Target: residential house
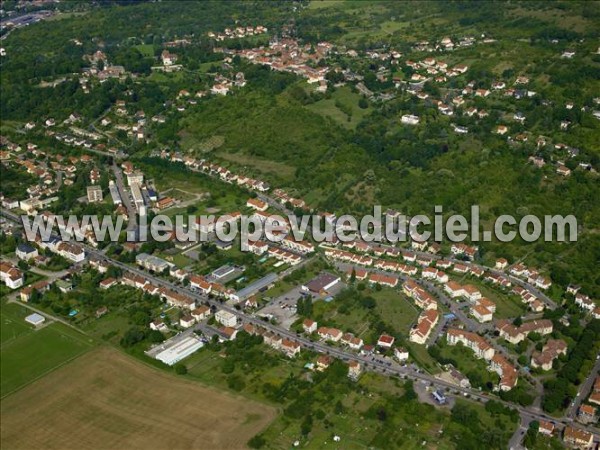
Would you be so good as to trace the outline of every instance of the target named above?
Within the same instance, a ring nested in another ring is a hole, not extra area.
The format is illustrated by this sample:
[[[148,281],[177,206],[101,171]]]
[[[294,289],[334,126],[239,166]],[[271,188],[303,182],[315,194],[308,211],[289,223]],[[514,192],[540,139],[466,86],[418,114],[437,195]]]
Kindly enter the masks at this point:
[[[480,304],[475,304],[471,309],[471,313],[475,319],[482,323],[488,322],[492,321],[493,317],[493,313],[489,309],[485,307]]]
[[[11,289],[16,289],[22,286],[24,282],[24,278],[23,274],[20,269],[19,269],[11,263],[3,260],[0,264],[0,281],[4,283],[8,287]]]
[[[544,346],[541,352],[533,352],[531,360],[531,367],[536,368],[540,368],[545,371],[551,370],[553,361],[561,355],[566,355],[567,351],[567,345],[565,341],[558,339],[550,339]]]
[[[348,363],[348,377],[352,380],[358,380],[362,372],[362,367],[360,363],[354,360],[353,360]]]
[[[38,257],[38,250],[30,244],[26,243],[20,243],[17,247],[15,251],[16,256],[20,259],[27,261],[34,258]]]
[[[101,281],[99,284],[100,289],[106,290],[117,284],[117,280],[114,278],[108,278],[106,279]]]
[[[209,307],[204,305],[201,305],[195,309],[191,312],[191,316],[195,319],[194,320],[198,322],[205,319],[209,317],[211,313],[211,311]]]
[[[507,320],[500,321],[496,324],[496,328],[499,332],[500,337],[505,339],[512,344],[517,344],[526,338],[529,333],[535,332],[541,335],[545,335],[550,334],[553,330],[553,326],[551,321],[546,319],[539,320],[535,320],[524,323],[518,327],[512,324]]]
[[[267,210],[269,205],[265,202],[257,198],[249,198],[247,201],[246,206],[255,209],[255,210],[263,212]]]
[[[500,258],[496,260],[495,267],[498,270],[504,270],[508,265],[508,261],[504,258]]]
[[[395,340],[396,339],[392,336],[386,335],[387,334],[383,334],[378,338],[377,345],[377,346],[386,349],[388,349],[392,347]]]
[[[305,333],[310,334],[311,334],[317,330],[317,322],[310,319],[305,319],[303,322],[303,329]]]
[[[182,316],[179,321],[180,326],[184,328],[189,328],[195,324],[195,319],[189,314],[185,314],[187,315]]]
[[[405,348],[401,347],[396,347],[394,350],[394,355],[397,360],[401,362],[405,362],[409,357],[409,353]]]
[[[541,420],[539,422],[539,427],[538,431],[539,433],[547,436],[551,436],[554,432],[555,428],[555,426],[552,422]]]
[[[169,331],[168,328],[165,323],[161,320],[157,319],[150,323],[150,328],[155,331],[165,332]]]
[[[292,358],[296,356],[300,353],[301,347],[299,343],[287,339],[283,339],[281,345],[281,351],[283,351],[288,357]]]
[[[422,312],[417,320],[417,324],[409,331],[409,341],[424,345],[430,334],[437,323],[438,323],[440,314],[436,309],[427,309]]]
[[[449,329],[447,332],[447,341],[449,345],[456,345],[461,342],[466,347],[471,349],[475,354],[477,358],[482,358],[486,360],[491,360],[496,352],[491,345],[482,337],[473,332],[457,329]]]
[[[237,316],[230,312],[225,310],[219,310],[215,315],[215,320],[222,325],[226,327],[235,327],[237,324]]]
[[[321,327],[317,329],[317,333],[321,339],[333,342],[339,342],[343,335],[342,331],[338,329],[334,328],[325,327]]]
[[[571,426],[566,426],[564,430],[563,437],[564,442],[569,445],[582,449],[591,449],[592,447],[594,438],[592,433],[586,431],[581,429],[575,428]]]

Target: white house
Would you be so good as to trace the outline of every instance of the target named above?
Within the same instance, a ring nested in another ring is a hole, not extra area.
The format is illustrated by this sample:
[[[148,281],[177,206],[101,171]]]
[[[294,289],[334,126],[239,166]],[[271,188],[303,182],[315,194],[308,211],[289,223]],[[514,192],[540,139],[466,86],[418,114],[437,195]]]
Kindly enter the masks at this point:
[[[17,257],[22,260],[26,261],[38,257],[38,252],[36,248],[26,243],[22,243],[17,246],[15,253]]]
[[[317,329],[317,322],[310,319],[305,319],[303,323],[303,329],[305,333],[310,334],[314,333]]]
[[[417,125],[419,122],[419,117],[414,115],[403,115],[401,118],[401,123],[409,125]]]
[[[396,347],[394,350],[394,355],[398,361],[402,362],[406,361],[409,357],[409,352],[405,349],[400,347]]]
[[[22,286],[24,281],[23,273],[16,267],[12,264],[8,262],[0,262],[0,281],[5,283],[8,288],[12,289],[16,289]]]
[[[225,310],[219,310],[215,315],[215,317],[216,321],[226,327],[235,327],[237,324],[237,317],[233,314]]]

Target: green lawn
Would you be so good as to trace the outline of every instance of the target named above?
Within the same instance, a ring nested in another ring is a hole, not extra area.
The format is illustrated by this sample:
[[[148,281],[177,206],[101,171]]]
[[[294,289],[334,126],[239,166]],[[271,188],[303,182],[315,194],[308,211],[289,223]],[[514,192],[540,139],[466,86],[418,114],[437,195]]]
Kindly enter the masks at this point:
[[[337,308],[341,305],[335,300],[329,303],[323,302],[317,302],[314,307],[315,317],[317,318],[322,314],[328,324],[331,324],[345,332],[351,332],[369,342],[369,326],[368,313],[365,309],[357,308],[352,308],[346,313],[338,313]]]
[[[84,324],[82,324],[82,329],[95,338],[105,340],[117,346],[121,337],[131,326],[129,320],[123,312],[124,311],[114,311],[110,310],[107,314],[97,319],[95,318],[91,319]]]
[[[134,47],[145,57],[154,57],[154,46],[151,44],[141,44]]]
[[[25,312],[25,308],[21,308],[16,305],[10,305],[3,303],[1,309],[0,315],[1,319],[0,326],[1,345],[3,347],[23,335],[31,332],[31,327],[24,322],[24,318],[27,314]]]
[[[496,303],[496,311],[494,315],[494,319],[503,319],[514,318],[518,316],[522,316],[526,311],[525,305],[515,296],[506,294],[476,278],[467,276],[459,277],[455,275],[451,275],[452,278],[463,284],[471,284],[478,288],[484,297],[486,297]]]
[[[177,253],[179,254],[171,255],[164,254],[158,255],[162,258],[174,264],[179,268],[183,268],[193,263],[194,261],[181,253]]]
[[[370,112],[370,108],[362,109],[358,106],[358,102],[361,97],[359,93],[354,93],[347,85],[336,89],[329,99],[324,99],[312,104],[306,106],[306,108],[321,115],[329,117],[342,126],[349,129],[354,129],[364,116]]]
[[[340,1],[338,0],[315,0],[311,1],[308,7],[311,9],[317,9],[328,8],[333,6],[340,5]]]
[[[246,154],[242,154],[241,152],[231,153],[224,151],[219,151],[215,153],[217,157],[221,158],[234,163],[238,165],[249,166],[254,168],[261,173],[271,173],[279,176],[285,179],[293,179],[295,172],[295,168],[287,164],[258,157]]]
[[[158,83],[170,83],[175,81],[177,82],[183,80],[184,76],[185,76],[184,72],[180,71],[173,72],[167,73],[159,71],[153,71],[148,77],[149,80],[154,81]]]
[[[413,324],[415,323],[419,313],[418,309],[411,303],[411,301],[402,294],[390,288],[384,288],[380,291],[374,291],[370,294],[377,302],[376,308],[379,313],[385,322],[390,324],[395,330],[400,332],[407,336]]]
[[[37,330],[21,321],[29,312],[17,304],[5,304],[2,308],[1,316],[2,330],[2,340],[0,370],[0,396],[3,397],[90,349],[93,345],[91,340],[62,324],[54,323]]]
[[[498,383],[498,374],[487,370],[488,364],[482,359],[477,359],[473,351],[461,345],[451,346],[444,343],[441,339],[438,343],[441,350],[441,356],[445,358],[454,360],[458,370],[468,377],[474,387],[478,387],[488,382],[490,382],[495,385]]]
[[[425,346],[410,342],[406,344],[406,346],[409,352],[410,356],[418,366],[422,368],[431,374],[436,374],[441,371],[437,362],[437,361],[430,356]]]
[[[153,161],[152,164],[141,163],[140,165],[150,178],[154,179],[157,188],[162,191],[172,188],[196,194],[205,194],[209,193],[211,198],[207,200],[202,200],[195,204],[198,209],[195,214],[199,215],[203,214],[207,214],[207,208],[217,207],[223,212],[233,212],[241,209],[246,202],[248,197],[246,193],[234,186],[228,185],[203,174],[180,170],[176,170],[172,166]],[[174,208],[166,212],[171,216],[182,212],[185,208]]]

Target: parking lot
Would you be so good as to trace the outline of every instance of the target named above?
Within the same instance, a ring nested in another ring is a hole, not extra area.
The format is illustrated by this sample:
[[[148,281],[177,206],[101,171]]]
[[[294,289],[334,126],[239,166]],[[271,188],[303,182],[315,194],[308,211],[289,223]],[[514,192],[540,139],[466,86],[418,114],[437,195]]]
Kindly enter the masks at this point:
[[[296,302],[303,294],[300,285],[283,294],[274,298],[264,307],[257,312],[257,315],[262,316],[266,316],[274,318],[281,325],[288,330],[297,318],[296,313]]]

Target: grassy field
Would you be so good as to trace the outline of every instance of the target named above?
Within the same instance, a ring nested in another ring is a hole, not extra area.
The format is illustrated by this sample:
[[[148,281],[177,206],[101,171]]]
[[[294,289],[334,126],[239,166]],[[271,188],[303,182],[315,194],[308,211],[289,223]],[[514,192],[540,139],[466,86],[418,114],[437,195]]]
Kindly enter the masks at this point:
[[[263,429],[275,418],[276,410],[268,406],[226,394],[151,368],[113,349],[101,348],[84,356],[2,401],[2,448],[20,449],[41,448],[55,449],[84,448],[245,448],[248,439]]]
[[[134,47],[145,57],[154,57],[154,46],[151,44],[141,44]]]
[[[37,330],[25,323],[23,318],[31,312],[20,305],[12,304],[3,304],[0,314],[1,328],[1,364],[0,395],[3,397],[51,371],[68,361],[89,350],[93,344],[89,339],[66,326],[59,323],[53,323]]]
[[[428,352],[426,346],[410,342],[406,344],[406,346],[412,359],[421,367],[431,374],[436,374],[441,372],[439,365],[436,360],[431,357]]]
[[[441,351],[441,356],[453,359],[456,363],[457,368],[465,375],[469,378],[473,385],[477,387],[478,383],[474,382],[474,377],[479,378],[481,385],[490,382],[497,385],[498,378],[497,374],[488,371],[486,362],[481,359],[477,359],[473,352],[469,349],[460,345],[452,346],[446,344],[440,345]]]
[[[218,157],[234,163],[238,165],[249,166],[262,173],[271,173],[287,179],[293,179],[295,172],[295,168],[289,165],[279,162],[256,157],[239,152],[235,153],[231,153],[223,151],[220,151],[214,154]]]
[[[478,288],[484,297],[486,297],[496,304],[496,312],[493,317],[496,319],[503,319],[514,318],[523,315],[526,311],[526,307],[519,299],[514,296],[510,296],[505,294],[476,278],[464,276],[461,277],[453,275],[450,277],[463,284],[470,284]]]
[[[371,288],[366,294],[375,300],[375,306],[374,310],[389,328],[389,332],[399,332],[408,338],[408,333],[419,313],[409,300],[396,291],[390,288],[384,288],[380,291]],[[349,331],[364,339],[372,338],[369,310],[364,308],[350,308],[342,312],[338,311],[343,300],[337,299],[329,303],[320,301],[314,303],[314,318],[319,321],[324,319],[327,323],[338,327],[344,331]]]
[[[191,194],[210,195],[210,199],[204,200],[200,200],[194,204],[198,209],[195,214],[205,214],[208,208],[216,207],[225,212],[232,212],[240,209],[247,202],[247,195],[241,190],[231,186],[226,185],[203,174],[174,170],[168,166],[158,167],[155,165],[150,165],[144,164],[143,167],[149,178],[153,178],[159,191],[163,191],[169,189],[184,191]],[[173,216],[181,212],[186,208],[173,208],[167,211],[168,215]]]
[[[360,94],[352,92],[349,87],[345,86],[337,89],[332,95],[330,99],[323,99],[306,107],[313,112],[329,117],[342,126],[349,129],[354,129],[364,116],[370,112],[369,108],[363,110],[358,106],[358,102],[361,97]],[[351,115],[347,114],[351,111]]]
[[[418,310],[405,296],[389,288],[384,288],[380,291],[373,290],[371,296],[375,298],[376,302],[376,308],[379,313],[385,322],[390,324],[394,329],[408,336],[410,329],[415,322],[419,314]]]
[[[318,9],[327,8],[338,5],[340,4],[339,0],[316,0],[310,2],[309,7],[311,9]]]
[[[179,71],[168,73],[158,71],[154,71],[148,76],[148,80],[150,80],[159,83],[166,83],[177,82],[183,80],[185,76],[184,72]]]

